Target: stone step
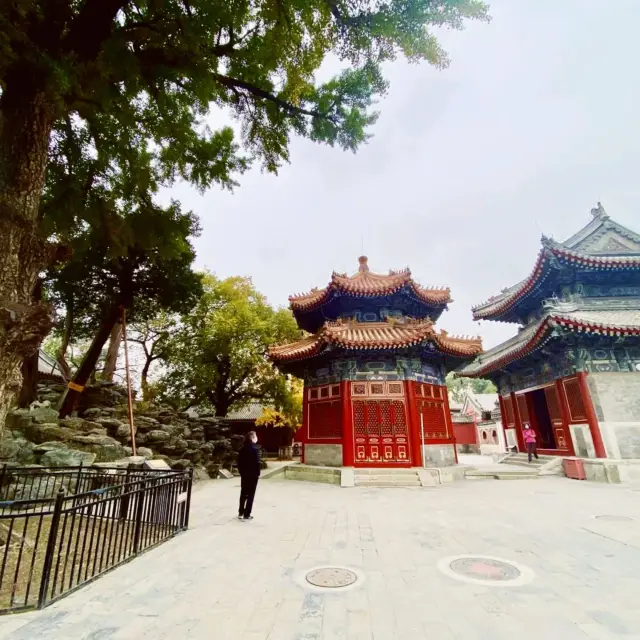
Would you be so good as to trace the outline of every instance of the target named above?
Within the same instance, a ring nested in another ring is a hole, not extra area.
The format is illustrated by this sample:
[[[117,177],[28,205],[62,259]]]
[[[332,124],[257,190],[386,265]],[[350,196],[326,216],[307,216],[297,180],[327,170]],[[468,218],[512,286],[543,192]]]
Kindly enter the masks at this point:
[[[355,472],[355,486],[362,486],[391,487],[404,487],[411,486],[420,487],[421,483],[418,474],[414,471],[411,473],[388,473],[398,470],[387,470],[383,473],[373,473],[372,470],[367,470],[366,474],[359,471]]]
[[[372,480],[364,482],[356,480],[355,482],[355,486],[366,487],[387,487],[391,488],[396,487],[396,488],[411,487],[422,487],[420,482],[417,478],[415,481],[411,480],[405,480],[400,482],[388,480],[379,479],[377,480]]]
[[[519,479],[538,479],[539,475],[537,470],[525,471],[510,471],[470,470],[465,473],[465,478],[473,480],[480,479],[518,480]]]
[[[416,475],[416,468],[361,468],[355,467],[355,475]]]

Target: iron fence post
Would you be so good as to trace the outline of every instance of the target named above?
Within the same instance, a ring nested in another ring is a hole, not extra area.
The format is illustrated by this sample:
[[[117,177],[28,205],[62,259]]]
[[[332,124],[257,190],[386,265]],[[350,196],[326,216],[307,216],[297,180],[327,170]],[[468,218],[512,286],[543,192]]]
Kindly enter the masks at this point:
[[[126,470],[125,480],[124,485],[121,485],[122,497],[120,503],[120,509],[119,520],[125,520],[128,514],[130,498],[129,494],[127,494],[127,487],[129,486],[130,478],[130,470],[129,466]]]
[[[46,605],[46,598],[48,589],[56,542],[60,519],[64,498],[64,490],[62,487],[57,494],[50,528],[45,557],[43,565],[38,602],[38,608],[41,609]]]
[[[187,498],[185,506],[184,522],[183,527],[184,530],[188,529],[191,497],[191,493],[193,481],[193,467],[190,467],[188,471],[187,478]]]
[[[141,480],[138,496],[138,501],[136,506],[135,525],[134,533],[133,552],[134,556],[138,553],[141,530],[143,509],[146,490],[146,480]]]

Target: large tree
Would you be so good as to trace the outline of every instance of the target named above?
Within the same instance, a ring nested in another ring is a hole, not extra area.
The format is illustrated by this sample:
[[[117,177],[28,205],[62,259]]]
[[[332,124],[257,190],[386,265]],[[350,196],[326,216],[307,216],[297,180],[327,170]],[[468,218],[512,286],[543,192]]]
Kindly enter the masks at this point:
[[[161,168],[164,180],[180,177],[204,187],[216,182],[229,183],[235,170],[246,165],[247,158],[240,156],[230,128],[212,131],[203,120],[212,106],[230,109],[240,122],[244,149],[272,172],[287,158],[290,133],[353,150],[367,138],[367,128],[376,118],[370,108],[373,98],[386,90],[380,66],[399,55],[445,67],[447,60],[430,27],[461,28],[465,19],[485,19],[487,8],[481,0],[11,0],[0,3],[0,323],[0,424],[16,385],[20,360],[34,351],[50,327],[50,307],[32,299],[39,273],[55,256],[41,228],[45,213],[40,205],[52,130],[61,124],[79,120],[86,124],[85,154],[98,157],[105,166],[112,163],[125,167],[131,149],[147,152],[149,162]],[[346,70],[323,85],[315,82],[315,73],[330,53],[342,61]]]
[[[248,279],[235,276],[221,281],[213,275],[207,274],[203,278],[204,294],[191,312],[182,317],[179,328],[165,346],[167,374],[164,379],[165,397],[180,407],[201,406],[212,408],[217,416],[225,417],[231,408],[238,408],[252,400],[284,401],[286,390],[283,377],[271,364],[266,355],[271,345],[299,338],[300,332],[291,313],[285,309],[274,310]]]

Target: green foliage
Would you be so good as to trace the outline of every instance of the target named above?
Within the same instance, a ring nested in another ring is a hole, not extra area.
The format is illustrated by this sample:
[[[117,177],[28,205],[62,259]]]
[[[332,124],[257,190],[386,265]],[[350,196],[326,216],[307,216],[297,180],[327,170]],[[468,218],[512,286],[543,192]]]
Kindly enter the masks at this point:
[[[427,62],[441,68],[449,63],[431,28],[461,28],[465,19],[487,19],[487,6],[480,0],[244,0],[22,0],[0,4],[0,86],[13,90],[27,76],[53,106],[60,127],[69,126],[69,116],[78,116],[84,124],[80,146],[85,157],[95,155],[104,166],[117,166],[123,172],[133,169],[129,176],[129,189],[160,179],[167,182],[180,177],[204,189],[213,183],[231,188],[237,175],[255,157],[271,172],[288,159],[289,135],[293,132],[316,141],[354,150],[367,139],[369,126],[376,121],[373,100],[388,88],[381,70],[383,63],[402,55],[412,62]],[[213,107],[230,111],[240,124],[245,153],[241,153],[230,128],[209,129],[207,117]],[[326,83],[317,83],[317,72],[330,55],[345,69]]]
[[[446,376],[446,385],[453,399],[457,402],[462,402],[467,392],[480,394],[487,393],[497,393],[497,389],[495,385],[492,381],[485,379],[456,377],[453,371]]]
[[[284,405],[287,388],[286,379],[273,368],[267,358],[268,346],[300,337],[300,332],[289,310],[274,310],[257,291],[249,279],[236,277],[220,280],[210,273],[203,276],[204,294],[192,311],[182,317],[178,331],[168,340],[165,363],[168,372],[163,381],[166,399],[180,406],[210,406],[220,416],[225,416],[231,408],[237,409],[254,398]]]

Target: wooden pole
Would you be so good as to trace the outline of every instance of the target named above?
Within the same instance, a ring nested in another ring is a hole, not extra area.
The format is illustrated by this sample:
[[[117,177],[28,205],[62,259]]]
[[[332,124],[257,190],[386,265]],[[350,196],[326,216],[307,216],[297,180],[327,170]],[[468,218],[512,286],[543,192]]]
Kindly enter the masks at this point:
[[[128,396],[128,412],[133,456],[137,455],[133,414],[133,410],[131,384],[129,367],[128,348],[126,329],[126,310],[123,306],[121,309],[122,315],[122,338],[124,343],[126,376]]]

